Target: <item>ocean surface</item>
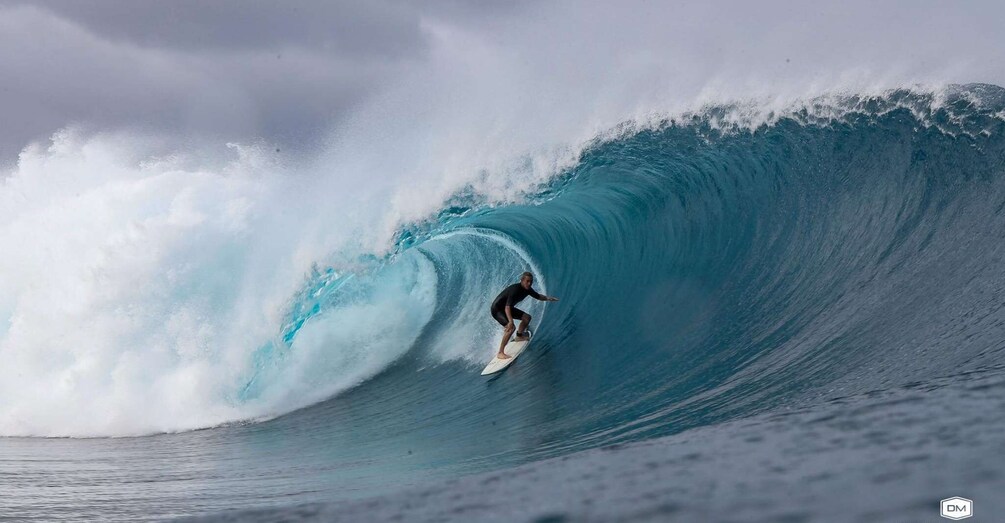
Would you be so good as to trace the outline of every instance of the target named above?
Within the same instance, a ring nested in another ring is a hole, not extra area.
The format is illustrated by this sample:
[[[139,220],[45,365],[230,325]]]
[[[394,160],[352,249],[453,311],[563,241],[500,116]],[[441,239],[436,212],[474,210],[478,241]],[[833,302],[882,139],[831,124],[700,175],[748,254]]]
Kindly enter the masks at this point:
[[[141,521],[190,516],[243,520],[497,520],[937,521],[939,499],[958,495],[974,499],[974,521],[993,521],[1005,506],[993,496],[1005,486],[1005,388],[1005,89],[975,83],[934,92],[909,90],[814,99],[749,122],[747,105],[716,105],[646,125],[630,121],[596,139],[568,166],[511,202],[490,198],[473,186],[462,188],[430,216],[395,227],[386,252],[359,250],[313,263],[272,323],[260,322],[264,337],[237,336],[242,348],[208,358],[207,367],[183,365],[203,356],[195,350],[157,359],[176,376],[221,375],[214,402],[194,420],[170,400],[178,383],[148,378],[154,393],[118,402],[131,389],[93,379],[98,410],[66,410],[40,421],[30,414],[46,405],[41,392],[10,393],[0,424],[0,519]],[[489,300],[526,270],[536,273],[538,290],[562,298],[558,303],[521,303],[534,316],[535,342],[506,372],[487,378],[478,376],[500,334],[488,311]],[[122,304],[109,308],[143,326],[184,325],[205,310],[231,306],[226,291],[241,284],[198,268],[180,273],[156,303],[181,303],[187,315],[150,319]],[[54,393],[100,374],[104,359],[98,354],[79,375],[59,374]],[[0,337],[12,353],[32,326],[30,318],[0,328]],[[212,256],[210,267],[247,264],[253,248]],[[127,328],[81,322],[85,344]],[[114,373],[145,383],[121,352]],[[25,302],[0,301],[0,311],[21,319]],[[25,370],[59,363],[37,354],[21,361]],[[98,311],[126,291],[85,303]],[[155,352],[172,331],[143,341]],[[194,248],[177,256],[201,260],[208,255]],[[16,219],[0,239],[16,238]]]

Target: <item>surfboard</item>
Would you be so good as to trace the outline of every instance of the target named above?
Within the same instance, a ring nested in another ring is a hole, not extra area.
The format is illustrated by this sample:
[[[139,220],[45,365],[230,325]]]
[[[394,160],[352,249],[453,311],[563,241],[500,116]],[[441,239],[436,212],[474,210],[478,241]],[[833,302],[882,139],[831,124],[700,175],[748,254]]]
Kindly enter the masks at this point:
[[[505,347],[504,352],[511,357],[506,359],[499,359],[495,356],[482,371],[480,375],[490,375],[502,371],[515,361],[518,356],[526,349],[533,337],[533,333],[529,328],[527,331],[529,335],[528,339],[524,341],[510,341]]]

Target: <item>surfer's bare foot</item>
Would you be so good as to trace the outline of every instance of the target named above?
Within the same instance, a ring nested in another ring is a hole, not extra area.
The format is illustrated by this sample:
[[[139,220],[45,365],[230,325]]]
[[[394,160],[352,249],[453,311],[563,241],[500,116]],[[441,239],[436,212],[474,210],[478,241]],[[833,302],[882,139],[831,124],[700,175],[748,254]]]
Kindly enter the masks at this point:
[[[500,352],[495,356],[499,359],[509,359],[512,357],[502,352]]]
[[[529,339],[529,335],[527,333],[521,334],[518,333],[515,337],[515,340],[520,341],[525,341]]]

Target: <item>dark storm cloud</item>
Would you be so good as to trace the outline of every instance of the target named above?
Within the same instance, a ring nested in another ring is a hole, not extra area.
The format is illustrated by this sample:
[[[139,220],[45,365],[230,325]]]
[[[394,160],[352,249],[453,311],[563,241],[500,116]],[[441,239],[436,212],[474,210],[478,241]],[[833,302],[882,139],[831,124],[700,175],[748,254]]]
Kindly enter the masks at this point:
[[[4,123],[0,128],[0,164],[9,163],[23,146],[67,125],[109,129],[133,128],[151,130],[191,140],[203,138],[248,141],[261,138],[286,146],[302,145],[315,138],[392,77],[399,68],[422,61],[427,45],[419,13],[408,4],[381,2],[253,2],[229,0],[211,2],[138,0],[129,2],[89,0],[71,2],[46,0],[26,1],[0,0],[0,110]],[[434,7],[440,15],[474,16],[478,11],[444,2]]]

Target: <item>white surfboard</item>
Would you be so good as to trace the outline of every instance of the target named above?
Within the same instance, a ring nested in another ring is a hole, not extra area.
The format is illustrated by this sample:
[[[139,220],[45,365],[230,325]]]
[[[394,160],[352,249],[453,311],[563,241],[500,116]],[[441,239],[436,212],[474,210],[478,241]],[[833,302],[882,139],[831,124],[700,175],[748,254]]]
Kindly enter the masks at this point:
[[[527,340],[519,341],[511,341],[504,347],[504,352],[511,357],[506,359],[501,359],[494,357],[481,373],[482,376],[493,374],[502,371],[515,361],[518,356],[525,350],[533,336],[533,332],[528,329],[529,336]]]

